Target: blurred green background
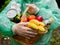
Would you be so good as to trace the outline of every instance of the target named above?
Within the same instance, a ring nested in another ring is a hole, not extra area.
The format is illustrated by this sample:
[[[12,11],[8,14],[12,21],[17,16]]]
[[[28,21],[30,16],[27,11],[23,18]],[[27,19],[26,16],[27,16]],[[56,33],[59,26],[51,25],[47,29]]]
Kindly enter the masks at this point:
[[[0,0],[0,13],[10,1],[11,0],[1,0],[3,1]]]
[[[50,39],[51,45],[60,45],[60,28],[57,29],[53,31],[51,41]],[[5,2],[3,3],[4,0],[1,1],[1,0],[0,1],[0,13],[4,8],[10,1],[11,0],[5,0]]]
[[[50,39],[51,45],[60,45],[60,27],[58,28],[57,29],[53,31],[51,41]]]

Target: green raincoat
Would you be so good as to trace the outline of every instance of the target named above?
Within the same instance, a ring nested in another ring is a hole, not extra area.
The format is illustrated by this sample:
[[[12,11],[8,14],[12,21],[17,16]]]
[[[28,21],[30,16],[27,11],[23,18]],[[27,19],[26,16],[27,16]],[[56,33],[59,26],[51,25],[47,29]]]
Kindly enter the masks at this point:
[[[54,18],[54,22],[51,24],[51,28],[49,29],[48,33],[46,33],[41,39],[40,37],[40,41],[39,39],[36,43],[33,44],[36,45],[50,45],[50,42],[49,41],[51,37],[53,30],[59,27],[60,25],[60,12],[59,14],[60,10],[58,8],[56,3],[55,0],[11,0],[9,4],[6,6],[2,12],[0,12],[0,31],[3,35],[13,37],[14,35],[12,31],[12,26],[15,24],[9,20],[6,15],[7,12],[10,8],[12,2],[15,1],[21,5],[21,12],[23,12],[25,10],[26,6],[26,4],[34,4],[40,9],[38,13],[37,14],[37,15],[42,16],[43,16],[44,19],[50,19],[48,18],[53,17]],[[10,45],[23,45],[21,44],[17,42],[16,42],[13,38],[11,42],[12,44]]]

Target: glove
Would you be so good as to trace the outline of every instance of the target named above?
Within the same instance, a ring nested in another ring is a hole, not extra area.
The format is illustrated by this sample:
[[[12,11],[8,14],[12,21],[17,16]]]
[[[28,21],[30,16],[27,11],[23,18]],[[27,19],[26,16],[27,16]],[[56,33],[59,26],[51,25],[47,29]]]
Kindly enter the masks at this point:
[[[11,9],[13,9],[17,10],[18,14],[21,12],[21,8],[20,10],[21,5],[15,2],[12,2],[11,7]]]
[[[28,12],[31,14],[35,14],[39,12],[39,8],[34,4],[27,4],[25,5],[29,7]]]
[[[24,37],[30,39],[31,37],[35,37],[37,34],[37,32],[36,32],[30,28],[29,28],[25,26],[29,23],[25,23],[21,22],[22,23],[15,24],[12,29],[13,33]]]

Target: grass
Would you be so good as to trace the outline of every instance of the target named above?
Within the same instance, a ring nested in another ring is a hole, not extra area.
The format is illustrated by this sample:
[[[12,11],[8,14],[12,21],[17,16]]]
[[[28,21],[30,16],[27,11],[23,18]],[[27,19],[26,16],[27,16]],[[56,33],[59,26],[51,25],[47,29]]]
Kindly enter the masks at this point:
[[[58,29],[53,32],[52,37],[50,41],[51,41],[51,45],[60,45],[60,26]]]

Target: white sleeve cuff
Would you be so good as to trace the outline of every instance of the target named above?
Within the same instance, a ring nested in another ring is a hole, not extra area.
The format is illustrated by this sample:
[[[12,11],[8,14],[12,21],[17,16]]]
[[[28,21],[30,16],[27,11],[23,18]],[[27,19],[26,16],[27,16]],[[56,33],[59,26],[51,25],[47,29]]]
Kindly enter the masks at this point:
[[[37,14],[39,12],[39,8],[34,4],[34,6],[33,6],[35,10],[35,14]]]
[[[36,6],[36,10],[35,14],[37,14],[39,12],[39,8],[37,7]]]
[[[16,34],[16,25],[17,24],[13,25],[12,30],[13,34]]]

